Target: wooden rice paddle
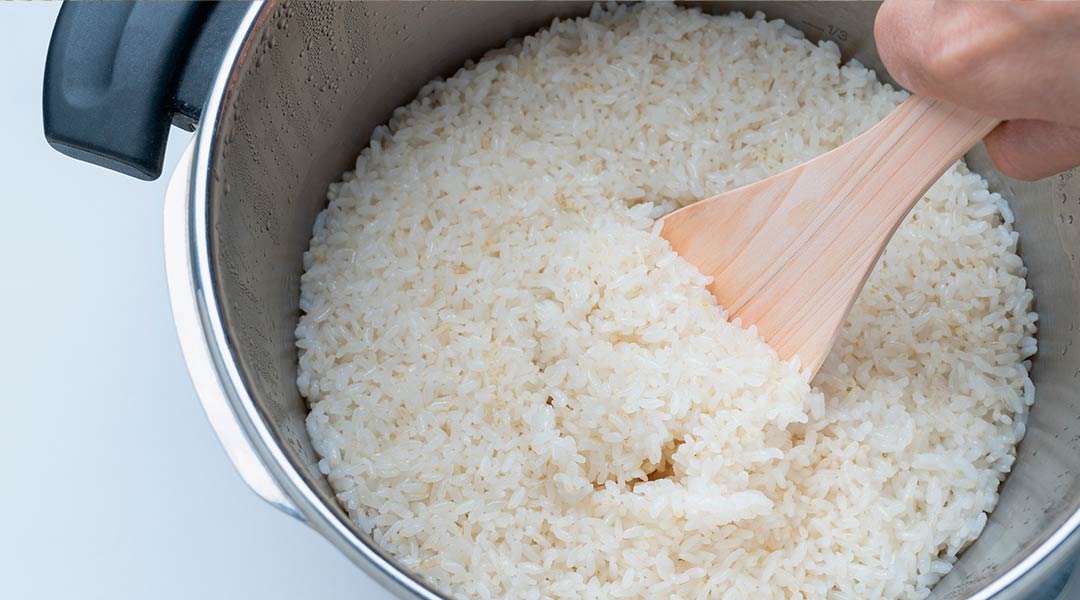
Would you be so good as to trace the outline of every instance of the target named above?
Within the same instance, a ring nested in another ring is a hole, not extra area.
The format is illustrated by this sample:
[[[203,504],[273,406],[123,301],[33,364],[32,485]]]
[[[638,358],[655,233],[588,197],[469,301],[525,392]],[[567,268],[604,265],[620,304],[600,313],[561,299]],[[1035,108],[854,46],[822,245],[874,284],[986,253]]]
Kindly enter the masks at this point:
[[[756,325],[758,331],[783,359],[799,358],[801,368],[812,376],[823,363],[850,309],[885,246],[912,207],[943,172],[997,125],[997,120],[942,101],[913,95],[875,126],[849,142],[806,163],[763,180],[690,205],[664,217],[661,234],[681,256],[714,279],[709,288],[733,318],[741,318],[743,326]]]

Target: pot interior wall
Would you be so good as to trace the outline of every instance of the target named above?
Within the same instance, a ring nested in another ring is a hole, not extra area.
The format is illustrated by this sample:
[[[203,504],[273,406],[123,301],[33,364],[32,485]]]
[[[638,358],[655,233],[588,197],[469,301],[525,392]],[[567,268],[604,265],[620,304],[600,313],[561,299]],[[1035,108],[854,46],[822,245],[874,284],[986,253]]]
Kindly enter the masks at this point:
[[[317,464],[304,427],[306,407],[297,390],[294,340],[302,253],[307,249],[315,216],[325,207],[327,186],[350,168],[374,127],[387,121],[393,109],[411,100],[425,81],[453,73],[464,61],[546,25],[554,18],[587,14],[588,2],[490,3],[285,3],[268,5],[226,95],[213,149],[209,237],[218,297],[232,351],[252,398],[290,460],[306,475],[307,484],[347,522]],[[1076,308],[1080,290],[1080,230],[1080,178],[1075,171],[1034,185],[1008,180],[993,170],[983,153],[969,158],[1013,204],[1040,316],[1040,353],[1033,368],[1038,397],[1016,467],[982,537],[966,551],[954,572],[935,589],[933,598],[964,598],[1018,562],[1077,509],[1080,487],[1076,464],[1080,457],[1080,362],[1080,320]],[[784,18],[813,39],[834,39],[848,58],[855,57],[884,75],[873,46],[872,25],[876,2],[721,2],[702,4],[708,12],[762,9],[768,16]]]

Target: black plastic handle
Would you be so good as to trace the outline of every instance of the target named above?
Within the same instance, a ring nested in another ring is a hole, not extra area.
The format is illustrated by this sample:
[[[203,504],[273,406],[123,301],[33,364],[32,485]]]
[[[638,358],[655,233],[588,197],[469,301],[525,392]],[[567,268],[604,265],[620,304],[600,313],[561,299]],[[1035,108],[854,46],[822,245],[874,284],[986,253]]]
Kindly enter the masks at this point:
[[[170,122],[189,131],[194,130],[225,51],[250,3],[246,2],[64,2],[54,27],[45,68],[43,92],[43,118],[45,137],[55,149],[67,155],[141,179],[152,180],[160,177]]]

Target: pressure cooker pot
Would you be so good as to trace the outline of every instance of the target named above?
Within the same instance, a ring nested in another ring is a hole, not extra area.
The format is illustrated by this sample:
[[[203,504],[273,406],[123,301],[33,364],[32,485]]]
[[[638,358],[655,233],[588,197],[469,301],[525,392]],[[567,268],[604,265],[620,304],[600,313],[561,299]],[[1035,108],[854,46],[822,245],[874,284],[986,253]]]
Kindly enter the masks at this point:
[[[368,573],[402,597],[443,597],[381,550],[351,522],[319,468],[304,426],[307,408],[297,389],[295,340],[302,261],[316,216],[325,208],[327,187],[349,169],[371,133],[432,78],[449,75],[466,61],[561,18],[588,14],[590,2],[476,3],[324,3],[270,2],[249,4],[68,4],[62,8],[49,51],[44,96],[46,136],[59,151],[148,180],[160,175],[169,122],[198,132],[172,176],[166,199],[165,237],[168,280],[177,328],[191,375],[212,425],[245,481],[266,501],[316,530]],[[934,588],[932,599],[1025,599],[1080,549],[1080,198],[1080,170],[1031,183],[1008,179],[994,169],[981,147],[968,155],[968,164],[1011,202],[1040,318],[1039,349],[1031,371],[1037,398],[1012,472],[1000,489],[1000,501],[981,536],[961,556],[953,571]],[[835,41],[846,59],[856,58],[888,80],[873,43],[876,2],[701,2],[706,12],[760,11],[802,30],[809,39]]]

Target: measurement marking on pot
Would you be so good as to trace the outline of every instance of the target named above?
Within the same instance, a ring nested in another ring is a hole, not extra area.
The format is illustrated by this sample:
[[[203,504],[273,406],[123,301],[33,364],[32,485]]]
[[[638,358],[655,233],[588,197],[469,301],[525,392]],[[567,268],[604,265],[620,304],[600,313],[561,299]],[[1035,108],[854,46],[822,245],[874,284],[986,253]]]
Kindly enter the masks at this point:
[[[844,42],[848,41],[848,33],[845,29],[833,24],[829,24],[825,27],[803,20],[802,24],[816,31],[821,34],[825,34],[834,39]]]

